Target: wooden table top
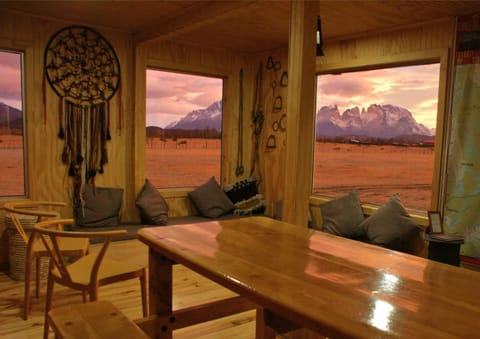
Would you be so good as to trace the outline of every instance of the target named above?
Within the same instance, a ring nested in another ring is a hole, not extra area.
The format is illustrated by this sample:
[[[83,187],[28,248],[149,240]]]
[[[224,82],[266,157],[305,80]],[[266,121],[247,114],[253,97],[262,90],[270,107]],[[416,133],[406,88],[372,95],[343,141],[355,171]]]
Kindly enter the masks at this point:
[[[180,264],[184,265],[281,316],[299,325],[329,336],[365,337],[390,336],[409,338],[455,336],[464,338],[478,337],[480,326],[480,272],[465,269],[304,228],[264,217],[248,218],[164,227],[146,228],[139,231],[138,238],[153,250],[162,254]]]

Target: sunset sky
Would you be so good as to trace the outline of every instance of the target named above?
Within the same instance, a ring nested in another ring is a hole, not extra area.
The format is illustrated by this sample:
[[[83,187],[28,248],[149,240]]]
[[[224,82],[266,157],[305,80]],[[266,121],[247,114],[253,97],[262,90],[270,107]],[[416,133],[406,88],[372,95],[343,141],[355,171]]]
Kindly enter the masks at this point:
[[[417,122],[421,123],[430,128],[435,128],[436,120],[439,74],[439,64],[438,64],[394,68],[350,73],[344,73],[340,75],[320,75],[317,80],[317,109],[323,106],[337,105],[341,114],[347,109],[355,106],[366,108],[372,104],[390,104],[408,109],[414,116]]]
[[[147,126],[155,126],[164,127],[170,123],[178,120],[193,110],[206,108],[214,102],[222,99],[223,81],[221,78],[215,78],[152,70],[147,70],[147,100],[146,104],[147,120]]]
[[[319,76],[317,87],[317,106],[337,105],[341,114],[345,109],[355,106],[367,108],[371,104],[391,104],[406,108],[411,111],[417,121],[430,128],[435,127],[437,103],[439,64],[413,66],[352,73],[346,73],[339,75],[323,75]],[[147,126],[153,125],[163,127],[179,119],[193,110],[205,108],[222,98],[222,79],[151,70],[147,70]],[[13,107],[21,109],[21,86],[19,74],[20,64],[18,54],[0,52],[0,101]]]
[[[0,101],[8,105],[22,110],[21,97],[21,85],[20,70],[21,58],[19,53],[8,53],[0,51]]]

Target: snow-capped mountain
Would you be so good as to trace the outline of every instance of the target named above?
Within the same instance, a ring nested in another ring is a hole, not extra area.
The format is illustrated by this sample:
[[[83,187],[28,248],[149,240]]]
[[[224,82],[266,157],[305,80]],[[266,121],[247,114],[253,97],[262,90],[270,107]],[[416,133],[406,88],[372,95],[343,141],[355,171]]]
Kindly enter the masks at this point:
[[[195,110],[189,113],[184,117],[178,121],[171,123],[164,128],[166,129],[175,129],[194,130],[196,129],[201,130],[209,128],[221,131],[222,119],[222,100],[215,102],[208,107],[204,109]]]
[[[422,124],[416,122],[411,112],[404,108],[388,104],[384,105],[372,104],[367,109],[356,107],[350,108],[346,110],[341,114],[336,105],[323,107],[317,112],[316,135],[329,137],[340,136],[359,136],[388,139],[400,136],[410,136],[414,135],[423,136],[431,136],[435,135],[435,131],[426,127]],[[222,122],[222,101],[217,101],[204,109],[194,110],[178,121],[172,123],[165,127],[166,129],[202,130],[208,128],[220,131]]]
[[[380,105],[374,104],[365,109],[361,110],[357,107],[350,108],[340,114],[337,106],[323,106],[317,113],[317,117],[316,132],[317,136],[335,136],[350,135],[371,137],[378,138],[393,138],[393,137],[414,135],[433,136],[435,131],[426,127],[422,124],[416,122],[411,112],[404,108],[391,105]]]

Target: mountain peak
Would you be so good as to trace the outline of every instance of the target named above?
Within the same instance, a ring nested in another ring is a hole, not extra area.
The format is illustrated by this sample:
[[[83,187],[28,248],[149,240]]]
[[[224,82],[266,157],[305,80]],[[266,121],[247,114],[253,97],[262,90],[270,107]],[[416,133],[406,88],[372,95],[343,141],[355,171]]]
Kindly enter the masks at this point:
[[[316,131],[318,136],[333,136],[350,135],[389,139],[392,138],[405,135],[414,135],[433,136],[434,132],[423,125],[416,122],[411,112],[405,108],[388,104],[383,105],[377,104],[372,104],[367,109],[356,107],[349,108],[340,114],[336,105],[336,114],[332,105],[321,107],[317,114],[317,120]]]
[[[166,129],[178,129],[193,130],[214,129],[221,132],[222,126],[222,99],[213,103],[205,109],[200,109],[194,110],[186,114],[184,117],[177,121],[171,123],[164,128]]]

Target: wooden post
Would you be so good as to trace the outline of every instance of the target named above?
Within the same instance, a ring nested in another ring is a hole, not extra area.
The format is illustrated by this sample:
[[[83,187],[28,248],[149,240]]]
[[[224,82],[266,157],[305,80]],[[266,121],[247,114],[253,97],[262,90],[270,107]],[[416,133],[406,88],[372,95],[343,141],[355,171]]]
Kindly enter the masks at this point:
[[[286,159],[284,181],[284,192],[282,220],[306,227],[308,222],[308,198],[311,193],[313,166],[313,156],[315,113],[315,100],[316,20],[319,10],[318,1],[291,1],[290,28],[288,66],[288,94],[286,140]]]

